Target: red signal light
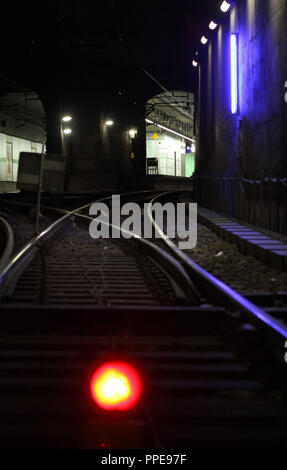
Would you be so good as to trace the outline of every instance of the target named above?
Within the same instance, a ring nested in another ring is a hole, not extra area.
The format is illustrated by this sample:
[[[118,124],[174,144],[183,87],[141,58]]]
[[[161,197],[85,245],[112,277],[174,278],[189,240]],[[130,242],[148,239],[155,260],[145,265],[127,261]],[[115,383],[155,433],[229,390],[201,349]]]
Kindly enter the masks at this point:
[[[115,361],[106,363],[99,367],[94,374],[90,383],[90,389],[92,397],[98,406],[105,410],[112,411],[126,411],[134,407],[140,399],[142,392],[142,381],[140,376],[134,367],[127,363]]]

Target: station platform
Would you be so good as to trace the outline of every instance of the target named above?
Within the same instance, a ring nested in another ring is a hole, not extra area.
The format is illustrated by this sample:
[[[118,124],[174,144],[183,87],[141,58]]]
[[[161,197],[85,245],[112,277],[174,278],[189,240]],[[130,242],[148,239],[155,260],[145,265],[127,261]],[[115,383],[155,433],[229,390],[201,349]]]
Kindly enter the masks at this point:
[[[176,190],[180,189],[187,190],[193,190],[193,182],[191,178],[173,176],[161,175],[145,175],[145,176],[134,178],[135,177],[125,178],[124,184],[128,190],[135,191],[142,189],[161,191],[164,190]]]
[[[128,176],[120,178],[118,175],[106,174],[85,174],[71,177],[69,183],[67,192],[71,193],[84,193],[98,191],[110,191],[115,193],[122,192],[132,192],[144,190],[153,190],[157,191],[174,190],[193,190],[193,183],[191,178],[159,175]]]
[[[215,212],[199,206],[198,209],[198,221],[212,230],[224,239],[237,245],[240,251],[244,254],[254,257],[260,261],[280,271],[287,271],[287,237],[255,227],[242,223],[236,219],[232,219],[223,216]]]
[[[0,193],[18,193],[19,191],[16,186],[16,182],[12,182],[0,181]]]
[[[116,193],[123,192],[147,190],[163,191],[174,190],[193,190],[193,184],[191,178],[180,177],[160,175],[144,175],[141,177],[130,176],[130,177],[121,178],[117,175],[109,174],[82,174],[76,176],[70,177],[68,187],[66,192],[70,194],[83,194],[97,192],[112,192]],[[16,193],[21,192],[16,188],[17,183],[13,182],[0,181],[0,193]]]

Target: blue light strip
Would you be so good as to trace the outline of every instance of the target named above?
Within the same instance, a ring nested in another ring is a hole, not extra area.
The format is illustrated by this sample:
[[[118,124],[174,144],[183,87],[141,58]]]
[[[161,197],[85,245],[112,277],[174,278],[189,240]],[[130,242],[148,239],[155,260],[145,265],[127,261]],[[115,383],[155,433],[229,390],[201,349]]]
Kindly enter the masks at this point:
[[[237,114],[238,112],[238,35],[236,34],[231,34],[231,69],[231,106],[232,114]]]

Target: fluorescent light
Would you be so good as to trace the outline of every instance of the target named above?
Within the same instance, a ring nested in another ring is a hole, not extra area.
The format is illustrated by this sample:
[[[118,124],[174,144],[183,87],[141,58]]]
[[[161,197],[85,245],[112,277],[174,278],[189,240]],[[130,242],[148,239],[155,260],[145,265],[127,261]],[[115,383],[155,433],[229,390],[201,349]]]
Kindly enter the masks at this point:
[[[204,36],[202,36],[201,41],[202,44],[206,44],[208,41],[208,39]]]
[[[231,106],[232,114],[237,114],[238,110],[238,35],[236,34],[231,34],[231,41],[230,45],[231,55]]]
[[[68,128],[67,128],[63,130],[64,134],[67,135],[68,135],[72,133],[72,129]]]
[[[217,28],[217,23],[216,23],[213,21],[211,21],[209,25],[209,29],[214,30]]]
[[[155,122],[150,120],[150,119],[145,118],[146,123],[152,124],[160,128],[169,132],[185,139],[192,142],[195,142],[195,140],[188,137],[173,130]]]
[[[72,121],[72,117],[68,115],[66,117],[65,115],[62,119],[62,121],[67,122],[68,122]]]
[[[223,3],[222,3],[220,8],[222,12],[226,13],[229,9],[231,5],[231,4],[224,0]]]
[[[104,123],[108,126],[111,126],[115,123],[111,120],[109,120]]]
[[[194,60],[193,60],[192,64],[195,68],[196,67],[198,66],[198,62]]]

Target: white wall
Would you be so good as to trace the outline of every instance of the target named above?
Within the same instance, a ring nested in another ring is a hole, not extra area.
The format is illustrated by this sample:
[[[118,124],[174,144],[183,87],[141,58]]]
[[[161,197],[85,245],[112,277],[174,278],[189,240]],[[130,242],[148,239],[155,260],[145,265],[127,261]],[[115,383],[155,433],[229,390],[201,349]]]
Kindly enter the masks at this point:
[[[182,168],[182,157],[185,153],[185,143],[183,139],[179,137],[173,136],[167,133],[163,132],[157,132],[159,139],[152,139],[154,132],[147,132],[147,158],[158,158],[159,164],[159,174],[164,175],[168,175],[175,176],[175,151],[176,153],[176,176],[185,176],[184,168]]]
[[[42,153],[42,144],[37,142],[33,142],[28,140],[0,133],[0,181],[7,181],[7,154],[6,143],[10,141],[13,145],[13,173],[11,181],[15,182],[17,181],[18,169],[19,156],[20,152],[33,152]]]

